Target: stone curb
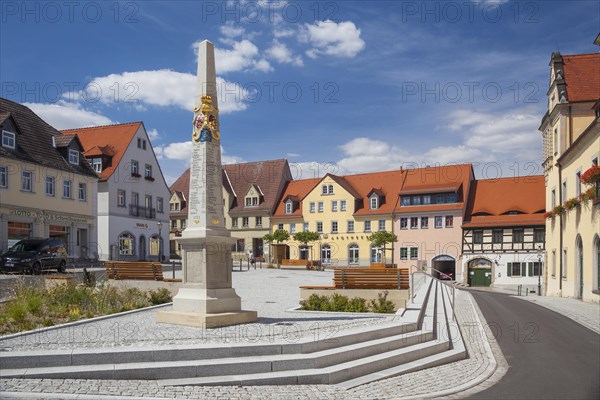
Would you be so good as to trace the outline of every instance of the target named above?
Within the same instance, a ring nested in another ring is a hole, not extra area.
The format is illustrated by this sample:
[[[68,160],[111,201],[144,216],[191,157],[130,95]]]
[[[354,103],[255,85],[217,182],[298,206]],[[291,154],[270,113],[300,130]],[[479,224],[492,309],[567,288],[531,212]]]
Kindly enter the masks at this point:
[[[62,328],[80,325],[104,320],[119,317],[163,307],[172,305],[172,302],[162,304],[138,309],[91,318],[65,323],[48,327],[40,328],[33,330],[0,336],[0,343],[4,340],[12,339],[16,338],[40,333]]]

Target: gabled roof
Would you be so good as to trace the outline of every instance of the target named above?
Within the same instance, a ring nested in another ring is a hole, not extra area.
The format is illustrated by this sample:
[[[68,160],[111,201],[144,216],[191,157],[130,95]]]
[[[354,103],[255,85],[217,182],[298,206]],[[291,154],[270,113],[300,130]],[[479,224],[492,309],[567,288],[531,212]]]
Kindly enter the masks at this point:
[[[406,178],[402,187],[399,191],[401,197],[409,195],[454,192],[457,194],[457,202],[449,204],[439,204],[406,206],[399,207],[397,211],[404,212],[428,212],[447,211],[460,209],[464,209],[468,194],[469,186],[474,177],[473,169],[471,164],[459,164],[455,165],[438,166],[410,169],[406,170]]]
[[[181,200],[189,198],[190,172],[189,168],[184,171],[182,175],[171,185],[169,189],[171,193],[175,193]],[[187,201],[186,204],[178,211],[173,212],[173,211],[170,212],[170,216],[187,216],[188,212],[187,207]]]
[[[302,217],[302,205],[303,199],[323,180],[320,178],[312,178],[310,179],[296,180],[290,181],[287,183],[282,196],[282,201],[279,201],[275,210],[273,216],[288,218]],[[284,204],[285,200],[290,197],[294,197],[300,199],[299,207],[295,208],[292,214],[286,214]]]
[[[566,84],[567,98],[568,102],[589,101],[594,101],[600,99],[600,53],[594,53],[590,54],[568,55],[562,55],[564,72],[564,79]]]
[[[262,211],[267,211],[271,212],[275,206],[279,195],[278,191],[282,180],[291,175],[289,171],[289,166],[286,159],[272,160],[224,165],[223,168],[223,183],[226,189],[234,196],[244,196],[252,186],[256,187],[263,197],[263,201],[257,206],[250,207],[246,208],[242,197],[233,202],[232,207],[229,211],[231,213],[238,213]],[[181,192],[189,199],[190,171],[189,167],[170,187],[170,192],[177,191]],[[187,205],[181,210],[170,215],[187,214]]]
[[[4,124],[9,117],[14,121],[19,133],[17,137],[17,148],[13,150],[0,146],[0,156],[34,163],[45,167],[57,169],[73,173],[86,175],[92,177],[97,176],[85,159],[81,156],[79,165],[72,165],[63,157],[58,149],[53,146],[52,138],[58,139],[61,135],[59,131],[52,127],[26,106],[11,101],[6,99],[0,98],[0,123]]]
[[[86,152],[98,147],[98,149],[109,147],[112,152],[112,162],[102,169],[100,176],[101,180],[105,181],[109,179],[117,168],[123,156],[138,130],[143,125],[141,121],[129,123],[73,129],[61,131],[66,135],[76,134]]]
[[[356,199],[360,199],[362,196],[356,191],[354,187],[352,187],[351,183],[347,181],[344,177],[331,174],[327,174],[323,179],[325,179],[325,177],[329,177],[341,186],[345,190]]]
[[[265,211],[271,213],[274,209],[279,198],[282,181],[291,176],[287,160],[283,159],[271,160],[223,165],[223,168],[229,180],[233,193],[237,196],[245,196],[251,187],[255,186],[261,195],[262,199],[258,206],[246,207],[245,202],[243,198],[237,198],[229,212],[232,214],[248,212]]]
[[[463,227],[479,227],[537,225],[545,225],[543,214],[545,210],[545,181],[544,176],[526,176],[528,177],[491,179],[474,181],[470,192]],[[519,214],[507,215],[511,211],[519,211]]]

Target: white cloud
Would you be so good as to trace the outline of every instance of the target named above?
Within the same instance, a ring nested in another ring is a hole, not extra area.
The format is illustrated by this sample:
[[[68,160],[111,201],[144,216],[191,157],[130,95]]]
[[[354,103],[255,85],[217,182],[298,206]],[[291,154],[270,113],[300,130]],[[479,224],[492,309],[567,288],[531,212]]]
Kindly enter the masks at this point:
[[[234,38],[240,36],[244,34],[245,30],[244,28],[238,25],[234,25],[233,21],[229,21],[224,25],[223,25],[219,28],[222,34],[227,37],[230,38]]]
[[[196,76],[189,73],[182,73],[166,69],[128,72],[93,78],[83,91],[65,93],[63,97],[83,102],[99,102],[105,105],[120,103],[130,104],[138,110],[145,110],[146,106],[168,107],[172,106],[192,111],[194,103],[196,82]],[[224,114],[247,109],[247,105],[242,101],[247,97],[242,87],[235,83],[217,77],[217,91],[225,90],[229,93],[236,92],[236,96],[220,94],[218,100],[220,112]]]
[[[293,53],[285,44],[275,40],[270,48],[265,51],[266,55],[270,58],[275,60],[280,63],[297,65],[302,67],[303,63],[302,57],[294,55]]]
[[[184,142],[178,142],[157,146],[155,148],[155,152],[158,158],[163,159],[185,161],[189,163],[191,159],[192,147],[192,141],[188,141]]]
[[[402,151],[399,147],[391,145],[382,141],[365,138],[356,138],[339,147],[345,156],[336,163],[344,173],[354,173],[371,172],[387,170],[399,168],[402,162],[406,162],[409,155],[406,151]]]
[[[336,57],[349,58],[354,58],[358,53],[364,49],[365,43],[360,37],[360,31],[353,22],[347,21],[338,23],[328,20],[324,21],[318,21],[312,25],[306,23],[300,38],[303,41],[309,42],[313,47],[305,52],[309,57],[314,58],[324,54]]]
[[[160,136],[157,130],[157,129],[154,128],[147,131],[148,137],[151,139],[149,140],[154,140],[156,139]]]
[[[219,73],[224,74],[230,72],[254,70],[258,70],[264,72],[268,72],[273,70],[269,63],[264,59],[260,58],[259,49],[249,40],[245,39],[240,41],[232,42],[232,49],[227,49],[215,48],[215,56],[216,68]]]
[[[112,120],[105,116],[85,109],[79,104],[61,100],[55,104],[35,103],[24,103],[24,105],[30,108],[50,125],[59,130],[113,124]]]

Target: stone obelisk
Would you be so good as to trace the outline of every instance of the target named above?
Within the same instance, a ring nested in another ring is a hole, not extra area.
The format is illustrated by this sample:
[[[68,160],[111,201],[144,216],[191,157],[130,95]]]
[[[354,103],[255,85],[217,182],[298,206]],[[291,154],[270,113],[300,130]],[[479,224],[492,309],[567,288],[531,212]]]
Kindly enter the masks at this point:
[[[183,285],[173,300],[173,310],[157,313],[158,322],[211,328],[255,321],[257,317],[256,311],[241,310],[241,300],[232,287],[232,270],[231,247],[233,240],[225,226],[222,187],[221,149],[214,51],[214,45],[208,41],[199,43],[197,79],[193,124],[189,198],[187,199],[188,213],[187,227],[178,241],[182,246],[183,274]]]

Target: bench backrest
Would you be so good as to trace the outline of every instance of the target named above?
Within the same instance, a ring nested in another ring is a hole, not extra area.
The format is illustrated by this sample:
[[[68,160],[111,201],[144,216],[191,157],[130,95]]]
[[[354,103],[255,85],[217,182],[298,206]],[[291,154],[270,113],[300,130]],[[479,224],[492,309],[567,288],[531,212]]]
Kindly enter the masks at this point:
[[[388,269],[364,268],[335,268],[333,281],[335,288],[348,289],[352,288],[377,289],[408,289],[409,285],[409,275],[408,268],[402,268],[398,269],[394,268]]]
[[[163,279],[162,267],[160,263],[148,262],[134,262],[112,261],[106,261],[105,265],[107,273],[109,279],[124,280],[153,280],[162,281]]]

